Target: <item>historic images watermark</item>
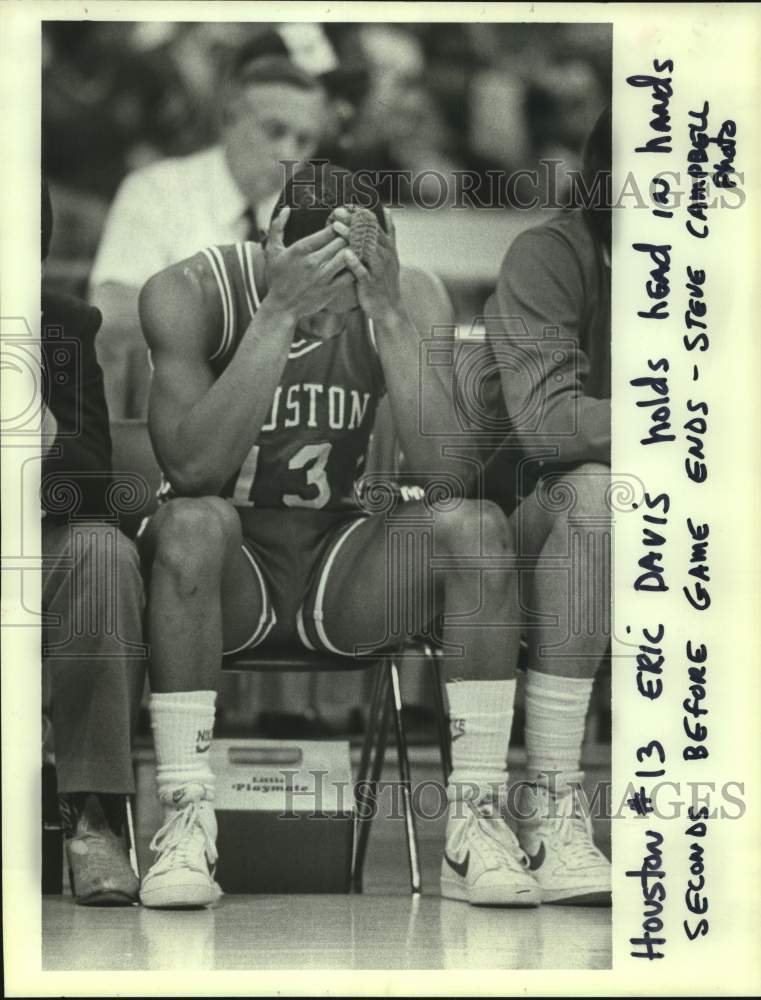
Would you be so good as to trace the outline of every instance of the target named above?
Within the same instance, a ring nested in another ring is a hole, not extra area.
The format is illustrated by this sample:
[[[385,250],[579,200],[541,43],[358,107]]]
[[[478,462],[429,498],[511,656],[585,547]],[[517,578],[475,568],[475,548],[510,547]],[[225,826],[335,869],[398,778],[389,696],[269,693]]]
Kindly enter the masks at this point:
[[[705,210],[741,208],[746,201],[744,172],[723,167],[719,141],[717,137],[714,170],[701,177],[696,177],[688,171],[663,170],[654,174],[646,188],[633,172],[615,178],[608,171],[600,171],[590,178],[582,169],[567,166],[563,159],[545,158],[538,160],[536,167],[509,171],[499,169],[442,171],[433,169],[415,171],[400,169],[377,170],[361,168],[346,174],[347,182],[344,202],[371,209],[381,206],[390,209],[414,208],[427,210],[452,209],[458,210],[493,209],[528,211],[579,208],[590,210],[652,210],[675,212],[689,202]],[[295,161],[282,161],[283,179],[305,194],[317,191],[321,171],[328,161],[315,159],[305,165]]]
[[[611,780],[596,781],[584,789],[580,783],[567,784],[566,777],[558,772],[544,772],[540,777],[547,794],[526,796],[526,790],[536,790],[537,778],[491,786],[491,796],[483,797],[483,786],[448,785],[437,779],[427,779],[411,784],[409,802],[416,820],[435,822],[454,810],[457,816],[463,816],[474,793],[481,794],[480,809],[491,815],[501,815],[507,822],[560,819],[568,813],[568,797],[558,793],[570,790],[571,813],[582,821],[630,818],[636,790],[632,784],[618,790],[614,801]],[[399,779],[356,782],[335,781],[326,770],[308,770],[310,781],[305,781],[303,772],[282,768],[277,773],[283,784],[284,805],[280,817],[286,819],[301,817],[316,818],[324,814],[328,802],[332,811],[349,812],[356,808],[357,820],[404,818],[404,785]],[[741,819],[746,813],[745,782],[737,780],[715,781],[700,780],[683,782],[663,781],[654,785],[650,792],[647,809],[641,816],[682,823],[700,809],[706,819]],[[240,781],[236,790],[255,790],[257,778],[253,776],[250,782]]]

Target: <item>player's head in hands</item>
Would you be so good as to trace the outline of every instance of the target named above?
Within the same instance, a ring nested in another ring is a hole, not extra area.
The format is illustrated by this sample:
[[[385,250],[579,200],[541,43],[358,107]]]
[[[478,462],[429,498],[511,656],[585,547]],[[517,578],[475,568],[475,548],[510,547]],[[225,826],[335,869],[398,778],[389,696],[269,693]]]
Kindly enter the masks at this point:
[[[354,174],[346,169],[324,161],[307,163],[290,177],[273,212],[269,240],[270,244],[275,234],[285,249],[328,230],[337,221],[341,230],[347,233],[344,245],[351,248],[364,263],[379,234],[388,232],[388,224],[380,193],[367,176]],[[331,337],[343,330],[347,315],[361,310],[356,283],[346,267],[333,277],[334,291],[326,305],[315,314],[301,319],[300,326],[314,336]]]

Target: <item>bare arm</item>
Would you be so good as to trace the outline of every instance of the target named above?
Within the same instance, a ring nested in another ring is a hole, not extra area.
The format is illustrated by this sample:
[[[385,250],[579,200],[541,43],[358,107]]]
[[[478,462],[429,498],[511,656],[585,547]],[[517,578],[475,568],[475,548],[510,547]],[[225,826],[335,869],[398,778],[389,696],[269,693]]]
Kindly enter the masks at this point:
[[[299,316],[316,311],[331,294],[330,282],[343,263],[337,251],[345,244],[326,229],[284,250],[279,242],[287,214],[283,216],[275,233],[274,252],[280,261],[271,268],[272,284],[244,334],[234,356],[217,380],[207,361],[207,332],[219,323],[218,303],[210,303],[203,289],[199,273],[185,261],[151,278],[140,295],[140,317],[154,366],[149,408],[149,429],[160,464],[178,493],[193,495],[217,493],[240,465],[260,433],[285,366]]]
[[[404,269],[401,274],[401,297],[398,309],[381,318],[376,325],[377,341],[391,409],[401,446],[410,471],[430,474],[445,471],[463,476],[467,470],[464,465],[451,457],[444,458],[447,432],[457,433],[457,426],[452,395],[441,374],[442,369],[430,362],[426,341],[437,349],[454,346],[455,322],[452,306],[444,286],[432,276],[417,269]]]
[[[441,369],[429,363],[425,346],[437,333],[436,344],[451,345],[454,338],[455,324],[451,302],[441,282],[419,269],[400,269],[392,227],[390,235],[380,234],[377,247],[364,265],[347,250],[349,266],[357,281],[359,299],[366,313],[373,321],[393,419],[409,470],[426,478],[445,472],[457,475],[466,489],[471,468],[459,458],[444,455],[447,434],[457,432],[452,394],[440,373]],[[347,228],[343,214],[339,211],[334,226],[339,233]],[[450,334],[441,336],[442,329]]]
[[[140,296],[140,315],[154,365],[149,404],[149,428],[159,463],[175,489],[186,496],[217,493],[243,460],[259,433],[287,358],[296,322],[283,316],[272,315],[265,302],[257,312],[239,346],[234,359],[216,381],[207,359],[206,341],[210,312],[197,275],[178,265],[150,279]]]

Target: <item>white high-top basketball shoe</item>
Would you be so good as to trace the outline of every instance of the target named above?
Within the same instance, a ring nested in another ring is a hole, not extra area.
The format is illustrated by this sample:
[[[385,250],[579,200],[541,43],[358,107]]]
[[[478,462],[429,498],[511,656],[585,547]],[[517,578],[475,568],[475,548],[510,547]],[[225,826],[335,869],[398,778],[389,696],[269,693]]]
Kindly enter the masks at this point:
[[[477,804],[469,801],[450,802],[444,856],[442,862],[440,883],[442,896],[479,905],[528,907],[538,905],[541,900],[539,886],[528,869],[528,862],[515,836],[495,803],[489,800]]]
[[[530,870],[540,886],[542,902],[575,905],[611,905],[611,866],[607,858],[594,844],[588,803],[580,785],[561,785],[555,794],[542,782],[524,787],[520,810],[517,829],[520,846],[528,854]]]
[[[143,906],[155,908],[186,908],[207,906],[217,902],[222,893],[214,878],[214,868],[217,858],[216,842],[217,824],[212,803],[203,798],[204,790],[201,785],[183,789],[177,807],[170,807],[164,824],[155,835],[150,846],[159,855],[141,882],[140,897]]]

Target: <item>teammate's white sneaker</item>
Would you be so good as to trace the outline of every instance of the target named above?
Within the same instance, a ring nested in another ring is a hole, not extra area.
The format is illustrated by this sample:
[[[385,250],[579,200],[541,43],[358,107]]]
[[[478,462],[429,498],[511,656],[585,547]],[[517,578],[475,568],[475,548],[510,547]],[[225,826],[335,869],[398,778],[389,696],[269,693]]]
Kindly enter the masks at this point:
[[[476,905],[529,907],[538,905],[541,900],[539,886],[528,870],[528,861],[498,807],[490,801],[478,804],[466,800],[450,804],[440,882],[442,896]]]
[[[180,808],[171,810],[165,823],[154,836],[150,846],[159,855],[141,882],[140,897],[143,906],[155,908],[190,908],[207,906],[216,902],[222,893],[214,878],[214,868],[217,858],[216,842],[217,826],[214,810],[210,802],[199,797],[184,801]]]
[[[530,869],[540,886],[542,902],[572,905],[593,905],[606,906],[611,904],[611,866],[607,858],[594,844],[588,804],[582,788],[563,785],[553,794],[542,782],[524,787],[520,812],[517,828],[520,845],[528,856]]]

